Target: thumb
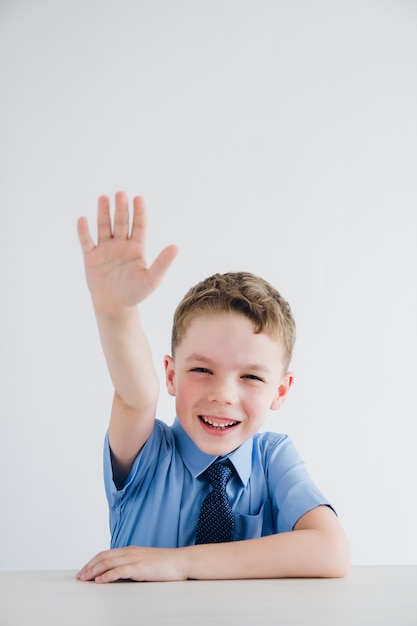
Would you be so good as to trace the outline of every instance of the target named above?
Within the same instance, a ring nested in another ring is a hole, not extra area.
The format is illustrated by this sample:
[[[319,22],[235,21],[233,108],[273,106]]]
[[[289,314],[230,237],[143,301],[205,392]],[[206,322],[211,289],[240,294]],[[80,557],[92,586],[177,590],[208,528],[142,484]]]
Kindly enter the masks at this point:
[[[174,245],[171,245],[164,248],[149,268],[149,281],[153,289],[154,289],[159,285],[173,261],[177,255],[179,251],[178,247]]]

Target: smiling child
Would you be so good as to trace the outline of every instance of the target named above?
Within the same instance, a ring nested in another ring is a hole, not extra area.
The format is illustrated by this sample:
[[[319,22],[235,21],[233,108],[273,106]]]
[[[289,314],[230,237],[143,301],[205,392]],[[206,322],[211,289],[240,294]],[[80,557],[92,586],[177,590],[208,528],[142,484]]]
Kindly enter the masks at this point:
[[[141,325],[138,306],[159,284],[178,251],[175,246],[166,247],[149,268],[145,259],[146,211],[142,197],[133,198],[133,226],[129,229],[129,208],[126,194],[118,192],[115,199],[115,212],[112,226],[109,198],[101,196],[98,208],[98,241],[95,245],[84,217],[78,220],[78,233],[84,256],[87,281],[90,290],[104,353],[114,387],[114,397],[109,427],[105,439],[104,468],[106,492],[110,509],[111,548],[96,555],[77,574],[78,579],[108,582],[124,578],[140,581],[202,579],[305,577],[344,577],[350,562],[348,542],[335,512],[311,479],[289,436],[260,431],[270,411],[279,409],[287,397],[294,375],[288,370],[295,338],[295,325],[289,305],[268,282],[246,271],[212,275],[191,288],[177,307],[173,321],[171,354],[164,358],[167,390],[176,400],[176,417],[171,427],[155,417],[160,389],[150,349]],[[210,476],[211,469],[228,467],[221,489]],[[211,498],[209,518],[202,511]],[[204,532],[196,532],[201,523],[206,525]]]

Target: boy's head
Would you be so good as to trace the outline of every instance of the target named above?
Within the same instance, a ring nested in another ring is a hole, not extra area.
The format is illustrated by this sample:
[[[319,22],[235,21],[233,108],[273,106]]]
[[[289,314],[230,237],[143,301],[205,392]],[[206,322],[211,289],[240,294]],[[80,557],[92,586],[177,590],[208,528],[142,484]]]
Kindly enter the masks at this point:
[[[251,273],[245,272],[231,272],[223,274],[215,274],[203,280],[189,290],[177,307],[174,316],[171,346],[173,357],[191,321],[200,316],[228,313],[242,314],[253,322],[256,333],[263,333],[282,344],[283,352],[283,370],[287,371],[292,355],[296,333],[295,322],[289,305],[282,297],[276,289],[263,279]]]
[[[295,324],[288,304],[270,284],[253,274],[239,273],[215,274],[190,289],[175,311],[172,338],[172,356],[166,355],[164,362],[168,393],[176,398],[177,415],[183,428],[200,450],[213,455],[225,455],[234,450],[260,430],[270,410],[278,410],[285,400],[293,380],[292,373],[287,371],[295,338]]]

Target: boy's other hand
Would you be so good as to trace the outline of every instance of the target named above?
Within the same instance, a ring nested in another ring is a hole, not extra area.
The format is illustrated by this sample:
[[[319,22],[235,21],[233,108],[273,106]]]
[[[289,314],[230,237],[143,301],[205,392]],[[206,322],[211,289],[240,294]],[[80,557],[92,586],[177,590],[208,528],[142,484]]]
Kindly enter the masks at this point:
[[[151,581],[164,581],[185,580],[187,577],[185,573],[185,563],[182,558],[182,550],[177,548],[154,548],[131,546],[128,547],[107,550],[98,554],[76,574],[76,578],[83,581],[94,581],[98,583],[106,583],[118,580]]]
[[[143,198],[138,196],[133,199],[133,216],[131,230],[129,226],[129,208],[127,196],[124,192],[117,192],[115,198],[114,220],[112,224],[109,197],[100,196],[98,203],[98,240],[96,245],[91,236],[86,218],[82,217],[78,220],[78,236],[83,251],[87,282],[96,311],[116,315],[120,310],[137,305],[156,289],[178,252],[177,246],[172,245],[163,249],[154,262],[148,267],[145,257],[146,227],[146,208]]]

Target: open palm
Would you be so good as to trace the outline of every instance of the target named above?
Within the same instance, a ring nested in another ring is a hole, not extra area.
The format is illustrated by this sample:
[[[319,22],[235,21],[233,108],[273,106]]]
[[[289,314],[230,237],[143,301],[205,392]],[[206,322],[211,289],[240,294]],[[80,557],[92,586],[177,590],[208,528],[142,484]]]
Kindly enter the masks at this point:
[[[114,222],[112,226],[109,198],[101,196],[98,203],[98,240],[96,245],[92,239],[86,218],[78,219],[78,235],[83,251],[87,281],[96,311],[114,313],[123,308],[133,306],[144,300],[160,283],[177,252],[176,246],[169,246],[162,251],[151,265],[147,266],[145,255],[146,225],[146,210],[144,200],[140,197],[133,198],[133,217],[131,230],[129,226],[129,208],[126,194],[118,192],[115,198]]]

